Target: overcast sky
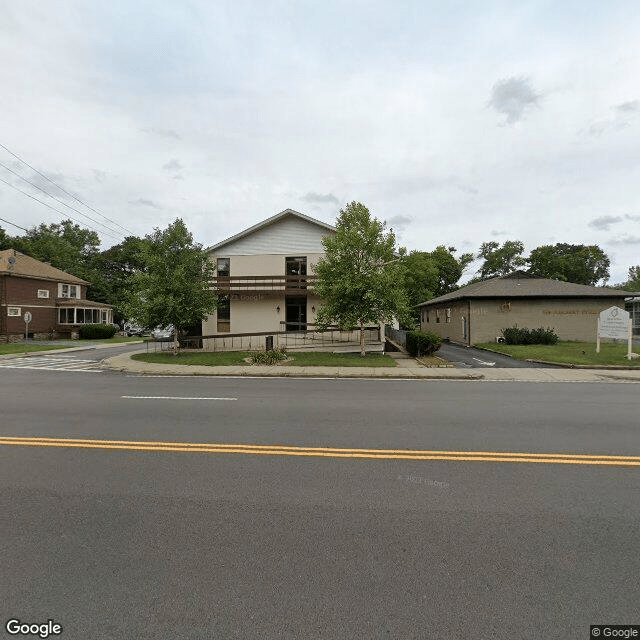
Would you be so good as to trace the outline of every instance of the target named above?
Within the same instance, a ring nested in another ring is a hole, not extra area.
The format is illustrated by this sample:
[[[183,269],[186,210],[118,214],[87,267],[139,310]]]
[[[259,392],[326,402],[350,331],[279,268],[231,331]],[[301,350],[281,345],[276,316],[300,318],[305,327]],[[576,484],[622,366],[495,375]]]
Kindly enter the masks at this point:
[[[65,195],[0,147],[0,163],[118,232],[142,235],[182,217],[198,241],[209,246],[289,207],[332,224],[340,207],[353,200],[365,203],[376,217],[387,220],[408,249],[432,250],[438,243],[475,253],[483,241],[523,240],[527,250],[554,242],[599,244],[612,259],[611,283],[626,280],[628,266],[640,264],[640,7],[639,1],[542,0],[428,1],[259,1],[235,0],[155,2],[113,0],[108,3],[0,0],[0,79],[0,143],[96,210],[92,212]],[[0,182],[0,217],[24,227],[60,221],[60,215]],[[104,228],[60,205],[0,166],[0,178],[97,229]],[[104,249],[123,238],[114,233],[101,236]],[[22,233],[0,220],[9,233]]]

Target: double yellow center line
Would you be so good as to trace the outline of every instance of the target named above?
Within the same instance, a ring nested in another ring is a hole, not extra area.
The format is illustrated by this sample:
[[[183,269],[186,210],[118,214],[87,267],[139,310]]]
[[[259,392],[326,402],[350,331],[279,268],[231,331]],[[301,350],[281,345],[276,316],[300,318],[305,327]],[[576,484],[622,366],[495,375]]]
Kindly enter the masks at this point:
[[[145,441],[103,440],[0,436],[0,445],[13,446],[47,447],[169,452],[259,455],[341,458],[359,458],[388,460],[429,460],[471,462],[503,462],[619,466],[640,467],[640,456],[599,455],[547,453],[496,452],[480,451],[445,451],[390,449],[363,449],[320,447],[305,447],[278,445],[226,444]]]

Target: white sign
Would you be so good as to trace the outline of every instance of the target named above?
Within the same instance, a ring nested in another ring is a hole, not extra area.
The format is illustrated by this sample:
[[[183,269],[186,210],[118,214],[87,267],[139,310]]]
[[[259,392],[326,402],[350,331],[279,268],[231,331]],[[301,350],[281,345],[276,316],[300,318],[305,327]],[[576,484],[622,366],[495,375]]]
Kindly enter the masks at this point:
[[[626,311],[618,307],[614,306],[601,312],[599,316],[598,336],[607,338],[626,339],[628,335],[630,314]]]
[[[32,314],[29,312],[25,312],[23,316],[23,319],[26,324],[28,324],[31,322],[32,318]]]

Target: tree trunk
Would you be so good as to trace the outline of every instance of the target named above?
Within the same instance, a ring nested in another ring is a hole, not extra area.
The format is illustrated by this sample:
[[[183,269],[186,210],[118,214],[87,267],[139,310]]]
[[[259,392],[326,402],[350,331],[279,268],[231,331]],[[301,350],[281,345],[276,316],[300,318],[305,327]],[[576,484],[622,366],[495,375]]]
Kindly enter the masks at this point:
[[[360,320],[360,354],[362,358],[366,357],[365,347],[364,330],[364,322]]]
[[[173,355],[176,356],[178,352],[179,343],[178,340],[178,336],[179,332],[177,326],[176,328],[174,324],[174,338],[172,347]]]

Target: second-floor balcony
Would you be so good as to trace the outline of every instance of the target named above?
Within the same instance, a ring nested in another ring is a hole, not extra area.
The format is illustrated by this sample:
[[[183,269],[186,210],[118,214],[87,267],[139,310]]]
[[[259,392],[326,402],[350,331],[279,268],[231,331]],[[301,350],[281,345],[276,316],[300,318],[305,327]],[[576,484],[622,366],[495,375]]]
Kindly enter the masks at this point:
[[[299,293],[312,289],[317,277],[306,275],[301,276],[285,275],[275,276],[219,276],[212,279],[212,287],[217,291],[227,293],[268,293],[272,292]]]

